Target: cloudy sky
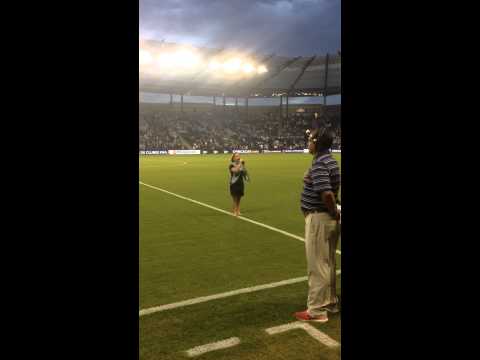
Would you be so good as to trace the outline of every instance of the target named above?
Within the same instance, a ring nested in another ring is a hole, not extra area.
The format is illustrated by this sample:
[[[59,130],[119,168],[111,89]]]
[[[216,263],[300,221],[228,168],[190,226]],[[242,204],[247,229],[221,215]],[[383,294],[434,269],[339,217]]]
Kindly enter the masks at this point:
[[[335,53],[341,49],[341,0],[140,0],[140,38],[150,39],[217,48],[224,47],[255,51],[265,54],[270,53],[286,56],[307,56],[316,54]]]

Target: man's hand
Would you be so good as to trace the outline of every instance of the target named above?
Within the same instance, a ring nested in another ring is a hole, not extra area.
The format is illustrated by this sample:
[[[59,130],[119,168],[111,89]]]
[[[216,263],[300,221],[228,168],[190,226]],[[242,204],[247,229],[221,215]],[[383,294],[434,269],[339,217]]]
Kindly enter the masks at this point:
[[[332,217],[333,219],[337,221],[337,224],[340,220],[340,212],[337,207],[335,196],[332,191],[325,191],[321,193],[322,200],[325,204],[327,208],[329,213]]]
[[[335,218],[336,222],[339,223],[341,219],[341,214],[339,210],[337,208],[337,212]]]

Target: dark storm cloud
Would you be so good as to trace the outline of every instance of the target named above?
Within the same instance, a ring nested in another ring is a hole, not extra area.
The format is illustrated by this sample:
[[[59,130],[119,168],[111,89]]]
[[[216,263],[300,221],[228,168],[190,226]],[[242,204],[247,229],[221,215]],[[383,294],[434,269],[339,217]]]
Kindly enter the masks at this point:
[[[140,0],[140,34],[142,38],[190,44],[199,46],[240,48],[265,53],[274,52],[278,55],[297,56],[306,56],[315,54],[336,53],[340,48],[340,28],[341,24],[340,13],[340,0],[242,0],[236,1],[218,0]]]

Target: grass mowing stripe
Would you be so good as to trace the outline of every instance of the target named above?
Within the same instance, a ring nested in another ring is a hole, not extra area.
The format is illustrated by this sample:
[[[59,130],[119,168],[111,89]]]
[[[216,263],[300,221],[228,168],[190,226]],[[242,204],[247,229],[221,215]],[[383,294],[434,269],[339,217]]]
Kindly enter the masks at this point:
[[[181,307],[192,305],[209,301],[228,297],[262,290],[269,289],[281,286],[288,285],[305,281],[309,278],[305,277],[294,278],[273,283],[260,285],[226,292],[218,294],[210,295],[187,300],[169,304],[153,307],[145,309],[139,311],[139,317],[146,315],[176,308]],[[335,274],[339,275],[341,274],[341,270],[337,270]]]
[[[153,189],[160,191],[187,201],[218,211],[230,216],[235,216],[231,212],[203,203],[163,189],[159,188],[155,186],[144,183],[141,181],[139,181],[140,184]],[[264,224],[242,216],[238,216],[237,218],[257,225],[282,234],[296,239],[300,241],[305,242],[304,238],[287,232],[277,228]],[[337,249],[336,252],[341,255],[341,251]]]

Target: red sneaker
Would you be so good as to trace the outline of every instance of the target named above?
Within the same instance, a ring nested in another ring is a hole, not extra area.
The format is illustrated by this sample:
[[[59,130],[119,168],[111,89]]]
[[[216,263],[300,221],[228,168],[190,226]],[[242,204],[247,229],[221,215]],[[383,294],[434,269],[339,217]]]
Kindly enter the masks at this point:
[[[313,316],[310,315],[306,309],[305,311],[301,312],[296,312],[294,315],[298,320],[303,321],[307,321],[324,323],[328,321],[328,317],[325,313],[325,315]]]

